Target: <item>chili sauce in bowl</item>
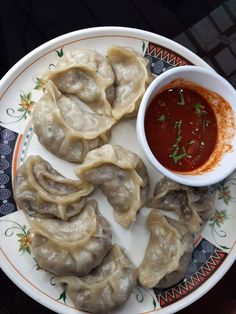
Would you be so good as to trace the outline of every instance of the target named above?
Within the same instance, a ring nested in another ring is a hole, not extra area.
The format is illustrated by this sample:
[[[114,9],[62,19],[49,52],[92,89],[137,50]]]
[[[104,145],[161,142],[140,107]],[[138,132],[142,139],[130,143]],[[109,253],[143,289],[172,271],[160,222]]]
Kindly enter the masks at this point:
[[[137,135],[139,143],[150,163],[164,175],[177,182],[192,186],[204,186],[216,183],[223,179],[236,168],[236,91],[227,81],[212,70],[202,68],[194,66],[184,66],[169,70],[154,80],[148,88],[141,102],[137,120]]]
[[[201,166],[209,159],[216,145],[218,132],[216,116],[213,109],[200,92],[195,90],[194,87],[192,89],[181,86],[181,81],[178,87],[168,88],[157,95],[154,98],[150,103],[147,109],[144,122],[146,135],[148,143],[153,154],[163,166],[171,170],[182,172],[187,172],[198,169]]]

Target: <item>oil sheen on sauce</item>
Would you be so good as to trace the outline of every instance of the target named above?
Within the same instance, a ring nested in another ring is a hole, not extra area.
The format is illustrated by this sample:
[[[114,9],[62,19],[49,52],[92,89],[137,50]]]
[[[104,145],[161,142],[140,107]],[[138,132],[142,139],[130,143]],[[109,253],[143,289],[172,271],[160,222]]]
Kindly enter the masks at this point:
[[[177,172],[191,172],[200,167],[208,161],[216,146],[218,133],[217,119],[214,111],[212,107],[204,97],[197,90],[184,86],[179,86],[169,87],[155,96],[148,106],[145,117],[145,131],[148,143],[155,157],[164,167]]]

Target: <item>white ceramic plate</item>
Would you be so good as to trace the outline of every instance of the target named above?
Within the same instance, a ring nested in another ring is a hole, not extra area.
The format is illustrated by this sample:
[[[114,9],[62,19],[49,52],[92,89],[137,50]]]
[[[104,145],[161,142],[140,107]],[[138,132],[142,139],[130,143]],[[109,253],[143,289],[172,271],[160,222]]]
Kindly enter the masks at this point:
[[[172,67],[191,64],[210,68],[207,64],[197,56],[185,48],[174,42],[163,37],[147,32],[134,29],[115,27],[104,27],[82,30],[61,36],[37,48],[17,63],[6,75],[1,81],[0,90],[1,99],[0,114],[0,211],[1,217],[0,222],[0,259],[1,267],[11,280],[25,292],[37,301],[54,311],[61,314],[71,314],[78,313],[61,286],[55,285],[53,275],[39,268],[31,253],[29,242],[28,225],[21,211],[17,211],[12,194],[12,181],[20,164],[25,160],[28,155],[38,154],[50,162],[59,172],[68,177],[75,178],[73,171],[74,165],[57,158],[43,148],[39,143],[33,131],[30,116],[35,103],[42,94],[42,83],[40,79],[41,74],[53,66],[67,49],[85,46],[99,51],[104,54],[109,46],[114,44],[132,47],[137,51],[150,59],[150,67],[153,74],[158,75]],[[150,290],[136,287],[127,303],[117,313],[173,313],[188,305],[196,300],[210,289],[224,274],[235,260],[236,252],[235,242],[236,238],[236,230],[234,226],[236,215],[234,209],[236,197],[236,174],[216,186],[218,190],[215,206],[215,212],[204,228],[200,237],[196,240],[192,263],[185,279],[175,286],[164,290]],[[129,230],[125,230],[114,221],[112,215],[110,207],[101,193],[97,191],[93,196],[98,200],[100,209],[111,223],[113,228],[113,242],[118,243],[125,247],[130,258],[137,265],[141,262],[148,239],[148,235],[145,225],[145,218],[149,210],[144,208],[140,211],[137,221]],[[141,156],[146,164],[151,180],[151,194],[155,184],[161,177],[149,164],[140,150],[137,143],[135,128],[135,118],[120,123],[113,128],[111,143],[117,143]]]

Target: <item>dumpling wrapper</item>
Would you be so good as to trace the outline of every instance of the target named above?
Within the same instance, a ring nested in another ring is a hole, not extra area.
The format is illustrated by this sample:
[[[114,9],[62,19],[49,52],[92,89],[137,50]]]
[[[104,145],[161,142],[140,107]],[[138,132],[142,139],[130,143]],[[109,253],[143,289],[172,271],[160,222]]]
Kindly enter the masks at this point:
[[[88,105],[91,109],[100,114],[111,115],[111,107],[110,102],[112,102],[114,97],[114,73],[106,57],[93,50],[85,48],[78,48],[80,49],[66,51],[52,70],[47,72],[44,76],[44,81],[52,80],[59,90],[63,93],[76,95],[79,99]]]
[[[73,276],[57,277],[56,280],[59,283],[66,284],[66,290],[76,308],[80,310],[87,311],[93,313],[108,313],[121,306],[127,301],[136,284],[137,274],[137,270],[120,247],[117,245],[113,245],[112,249],[105,258],[102,264],[91,272],[88,276],[81,277],[81,278]]]
[[[211,216],[214,208],[215,192],[215,191],[213,187],[192,187],[191,189],[191,193],[188,193],[188,200],[190,205],[197,213],[203,222],[207,221]]]
[[[77,162],[82,162],[87,152],[104,144],[107,143],[110,137],[110,130],[116,121],[111,117],[81,110],[79,104],[72,99],[61,94],[52,81],[46,83],[46,94],[42,96],[38,103],[36,105],[33,112],[33,122],[34,130],[40,142],[44,147],[57,156],[68,161]]]
[[[85,197],[91,193],[94,188],[92,184],[78,180],[67,179],[59,173],[45,160],[39,156],[29,156],[25,162],[20,166],[14,181],[14,197],[18,207],[30,215],[35,216],[47,216],[56,217],[65,220],[79,213],[84,206],[86,199]]]
[[[135,116],[137,113],[140,103],[142,97],[146,89],[148,84],[152,81],[153,78],[149,72],[148,67],[148,60],[130,48],[117,46],[113,46],[108,49],[108,59],[112,67],[115,74],[115,95],[114,99],[112,103],[112,116],[116,119],[121,119],[122,117]]]
[[[77,275],[82,276],[87,275],[90,271],[101,263],[111,247],[111,238],[112,234],[110,225],[107,220],[103,217],[97,208],[97,204],[95,200],[90,200],[79,214],[71,218],[67,221],[63,221],[59,219],[48,218],[28,217],[30,226],[30,230],[34,235],[32,242],[32,251],[40,267],[49,271],[57,275]]]
[[[188,267],[191,261],[191,256],[193,249],[193,239],[187,228],[182,223],[166,217],[156,210],[152,210],[147,219],[147,225],[150,232],[150,239],[145,254],[144,258],[138,269],[138,280],[145,288],[152,288],[156,286],[161,288],[168,287],[176,283],[183,278],[188,269]]]
[[[176,212],[182,222],[186,224],[191,233],[195,233],[200,231],[202,222],[210,218],[214,205],[214,194],[209,187],[191,187],[180,184],[173,181],[165,177],[163,177],[156,185],[153,198],[148,201],[147,205],[152,208],[167,210]]]
[[[116,221],[124,227],[127,228],[136,220],[136,213],[141,208],[148,198],[149,188],[149,180],[145,165],[139,157],[134,153],[125,149],[118,145],[107,144],[88,153],[83,163],[75,169],[75,174],[82,180],[87,181],[101,188],[114,210],[114,217]]]
[[[167,288],[176,284],[185,277],[186,274],[189,268],[190,264],[192,260],[192,255],[194,247],[193,242],[193,237],[186,227],[182,222],[166,217],[168,223],[172,225],[178,231],[182,238],[181,239],[181,244],[184,249],[184,253],[181,257],[180,256],[178,269],[173,271],[172,272],[167,274],[160,280],[156,286],[158,288],[162,289]]]

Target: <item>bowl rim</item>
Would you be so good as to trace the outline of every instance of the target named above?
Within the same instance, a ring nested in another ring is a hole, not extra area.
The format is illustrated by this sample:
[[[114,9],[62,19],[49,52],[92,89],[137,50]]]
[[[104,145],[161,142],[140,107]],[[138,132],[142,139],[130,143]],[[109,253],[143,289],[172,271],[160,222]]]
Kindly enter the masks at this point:
[[[212,69],[208,69],[198,66],[185,65],[187,66],[183,66],[170,69],[156,78],[154,80],[149,86],[145,92],[140,104],[140,106],[137,117],[136,128],[137,138],[141,148],[145,155],[153,167],[164,175],[172,180],[181,184],[198,187],[212,185],[217,183],[225,178],[229,175],[234,171],[236,167],[236,163],[229,164],[224,171],[216,170],[218,169],[217,165],[214,169],[206,172],[206,174],[213,173],[214,171],[214,175],[206,178],[205,173],[202,174],[180,173],[170,170],[161,164],[153,154],[147,141],[144,124],[144,121],[146,110],[153,95],[157,93],[158,89],[158,85],[164,80],[169,77],[174,76],[178,74],[185,73],[196,73],[205,74],[212,77],[212,79],[217,80],[226,87],[227,91],[234,94],[236,100],[236,91],[230,83],[224,78],[217,73]],[[236,105],[234,109],[234,107],[230,104],[234,112],[236,112]],[[236,156],[235,148],[233,152]],[[232,137],[235,138],[236,134]],[[192,81],[194,82],[194,77]],[[222,157],[221,161],[224,159]]]

